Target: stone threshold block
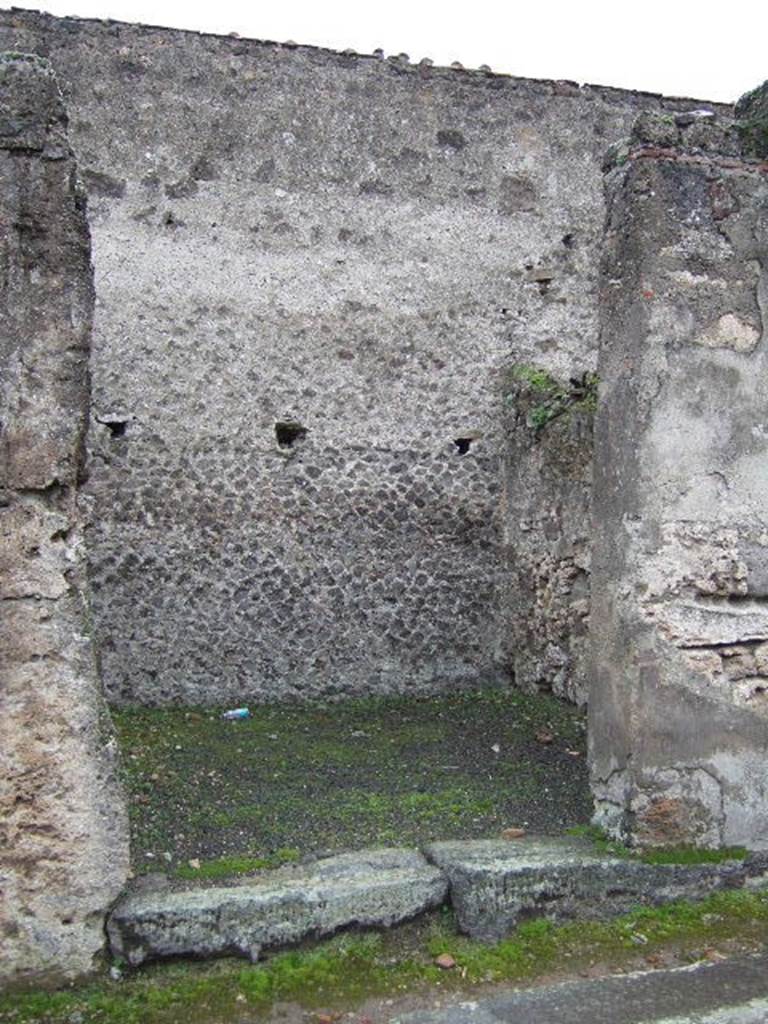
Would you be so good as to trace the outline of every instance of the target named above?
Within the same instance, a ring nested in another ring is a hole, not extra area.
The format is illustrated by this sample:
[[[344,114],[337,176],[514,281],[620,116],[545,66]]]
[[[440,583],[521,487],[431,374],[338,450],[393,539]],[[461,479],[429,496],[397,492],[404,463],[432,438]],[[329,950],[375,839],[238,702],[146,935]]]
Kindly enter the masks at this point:
[[[252,878],[224,887],[170,889],[135,891],[118,903],[107,924],[112,954],[135,966],[149,959],[174,956],[243,955],[255,961],[263,948],[285,946],[309,937],[327,936],[348,925],[371,927],[396,925],[442,903],[447,895],[446,877],[415,850],[401,848],[358,851],[319,860],[311,864],[277,870],[258,880]]]
[[[599,854],[589,841],[576,838],[550,838],[528,837],[516,841],[480,840],[435,842],[424,849],[429,860],[446,873],[460,929],[474,938],[492,942],[508,935],[521,920],[541,916],[553,919],[584,918],[601,919],[624,913],[639,904],[656,905],[683,898],[699,898],[714,890],[744,886],[748,879],[768,879],[768,853],[752,854],[744,860],[700,865],[650,865],[639,861]]]

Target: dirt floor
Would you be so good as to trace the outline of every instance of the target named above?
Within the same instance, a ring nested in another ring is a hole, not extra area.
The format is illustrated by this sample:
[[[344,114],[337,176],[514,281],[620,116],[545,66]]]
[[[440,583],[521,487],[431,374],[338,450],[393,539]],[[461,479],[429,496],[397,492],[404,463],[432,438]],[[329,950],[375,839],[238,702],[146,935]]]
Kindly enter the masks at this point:
[[[351,701],[329,705],[254,708],[250,721],[222,721],[218,709],[124,710],[115,713],[131,807],[132,841],[135,872],[156,871],[211,878],[275,864],[311,853],[381,844],[418,844],[434,839],[493,836],[509,826],[550,834],[587,821],[591,810],[586,771],[584,718],[575,708],[549,697],[487,690],[437,698],[399,698]]]

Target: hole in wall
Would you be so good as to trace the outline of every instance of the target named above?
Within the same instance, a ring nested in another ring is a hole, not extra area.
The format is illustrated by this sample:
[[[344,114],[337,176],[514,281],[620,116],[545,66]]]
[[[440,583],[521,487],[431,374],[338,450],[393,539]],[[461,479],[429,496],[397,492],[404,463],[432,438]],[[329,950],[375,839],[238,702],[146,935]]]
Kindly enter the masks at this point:
[[[129,421],[127,419],[111,418],[104,417],[104,418],[95,417],[97,422],[106,427],[110,434],[110,438],[115,439],[123,438],[126,434]]]
[[[470,447],[475,438],[467,437],[459,437],[452,440],[457,449],[459,456],[467,454],[470,450]]]
[[[281,421],[275,423],[275,435],[279,446],[286,449],[291,448],[298,442],[304,439],[307,434],[307,429],[300,423],[296,421]]]
[[[182,220],[177,218],[172,211],[168,210],[162,218],[162,222],[164,226],[174,229],[178,227],[184,227],[186,223]]]
[[[562,236],[562,243],[565,247],[570,249],[574,247],[576,243],[575,235],[569,232]]]

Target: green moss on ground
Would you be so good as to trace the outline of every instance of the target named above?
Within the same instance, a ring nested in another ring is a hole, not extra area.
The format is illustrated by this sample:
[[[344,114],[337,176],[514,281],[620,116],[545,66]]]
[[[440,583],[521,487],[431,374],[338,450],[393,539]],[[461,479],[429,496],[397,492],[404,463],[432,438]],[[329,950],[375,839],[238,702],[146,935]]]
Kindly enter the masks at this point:
[[[592,824],[580,824],[566,830],[568,835],[586,839],[592,842],[597,852],[610,856],[628,858],[633,856],[631,849],[619,842],[610,838],[600,827]]]
[[[413,991],[466,990],[489,982],[528,983],[552,974],[575,974],[598,963],[604,968],[638,967],[638,949],[645,964],[662,964],[665,953],[684,963],[719,954],[716,947],[737,943],[739,948],[764,948],[768,941],[768,892],[736,891],[715,894],[698,904],[679,902],[659,908],[639,910],[609,922],[577,922],[557,926],[545,920],[532,921],[518,928],[510,937],[494,945],[485,945],[457,935],[451,912],[438,912],[426,921],[383,933],[343,934],[312,949],[280,953],[255,966],[229,960],[206,963],[178,963],[148,967],[118,982],[105,979],[74,990],[0,998],[0,1021],[4,1024],[66,1024],[74,1019],[85,1024],[187,1024],[229,1024],[260,1019],[275,1002],[291,1001],[310,1009],[338,1010],[350,1008],[373,996],[394,997]],[[455,959],[456,967],[449,971],[438,969],[433,958],[445,952]]]
[[[641,861],[651,864],[686,864],[691,865],[713,863],[720,863],[730,860],[742,860],[746,858],[749,852],[746,848],[734,846],[715,849],[706,849],[690,846],[676,846],[643,851],[640,855]]]
[[[491,836],[510,825],[553,834],[589,818],[591,808],[585,760],[585,722],[578,710],[555,699],[495,689],[433,698],[396,698],[352,701],[334,704],[254,708],[251,720],[228,722],[211,710],[123,710],[115,713],[129,795],[135,871],[159,870],[189,877],[223,877],[230,866],[233,873],[255,869],[244,865],[284,860],[279,851],[315,852],[358,848],[371,845],[419,844],[435,839]],[[190,873],[189,860],[218,862],[210,874]],[[553,737],[551,744],[536,739],[543,732]]]
[[[641,850],[634,850],[611,838],[598,826],[588,824],[574,826],[567,830],[567,834],[591,840],[598,851],[607,855],[635,859],[648,864],[673,864],[688,865],[722,863],[731,860],[744,860],[750,851],[740,846],[731,846],[714,849],[697,847],[690,845],[681,845]]]
[[[300,858],[300,851],[292,848],[281,848],[271,855],[262,857],[221,857],[206,861],[193,860],[192,862],[178,866],[174,873],[176,877],[188,880],[212,880],[230,877],[266,869],[273,869],[286,864],[297,862]]]

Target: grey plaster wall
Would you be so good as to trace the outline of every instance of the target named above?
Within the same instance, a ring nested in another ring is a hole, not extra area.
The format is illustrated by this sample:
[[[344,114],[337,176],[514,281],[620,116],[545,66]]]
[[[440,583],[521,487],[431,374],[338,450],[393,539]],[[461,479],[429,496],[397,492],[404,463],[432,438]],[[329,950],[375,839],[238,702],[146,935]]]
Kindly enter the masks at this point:
[[[115,747],[100,686],[89,628],[82,521],[78,498],[88,414],[88,361],[93,295],[83,194],[76,188],[74,163],[66,138],[64,109],[50,65],[36,58],[0,54],[0,511],[0,986],[68,981],[89,970],[104,944],[104,914],[120,891],[128,873],[127,815],[115,771]]]
[[[432,689],[510,680],[515,662],[505,595],[509,525],[500,481],[505,442],[501,383],[511,362],[536,362],[566,379],[595,365],[597,252],[604,214],[599,158],[608,143],[624,134],[640,109],[664,106],[661,97],[408,64],[298,47],[106,23],[84,22],[15,11],[0,15],[0,46],[49,55],[62,83],[89,202],[97,297],[92,364],[95,420],[90,439],[91,559],[95,620],[110,697],[118,702],[206,702]],[[277,444],[275,424],[298,423],[307,433],[289,449]]]
[[[623,165],[608,174],[610,206],[602,291],[604,316],[600,363],[603,390],[595,426],[592,644],[596,661],[589,707],[592,772],[599,819],[613,831],[645,844],[739,844],[758,849],[768,848],[768,473],[767,317],[768,313],[768,186],[764,165],[740,159],[740,137],[730,122],[654,116],[641,117]]]

